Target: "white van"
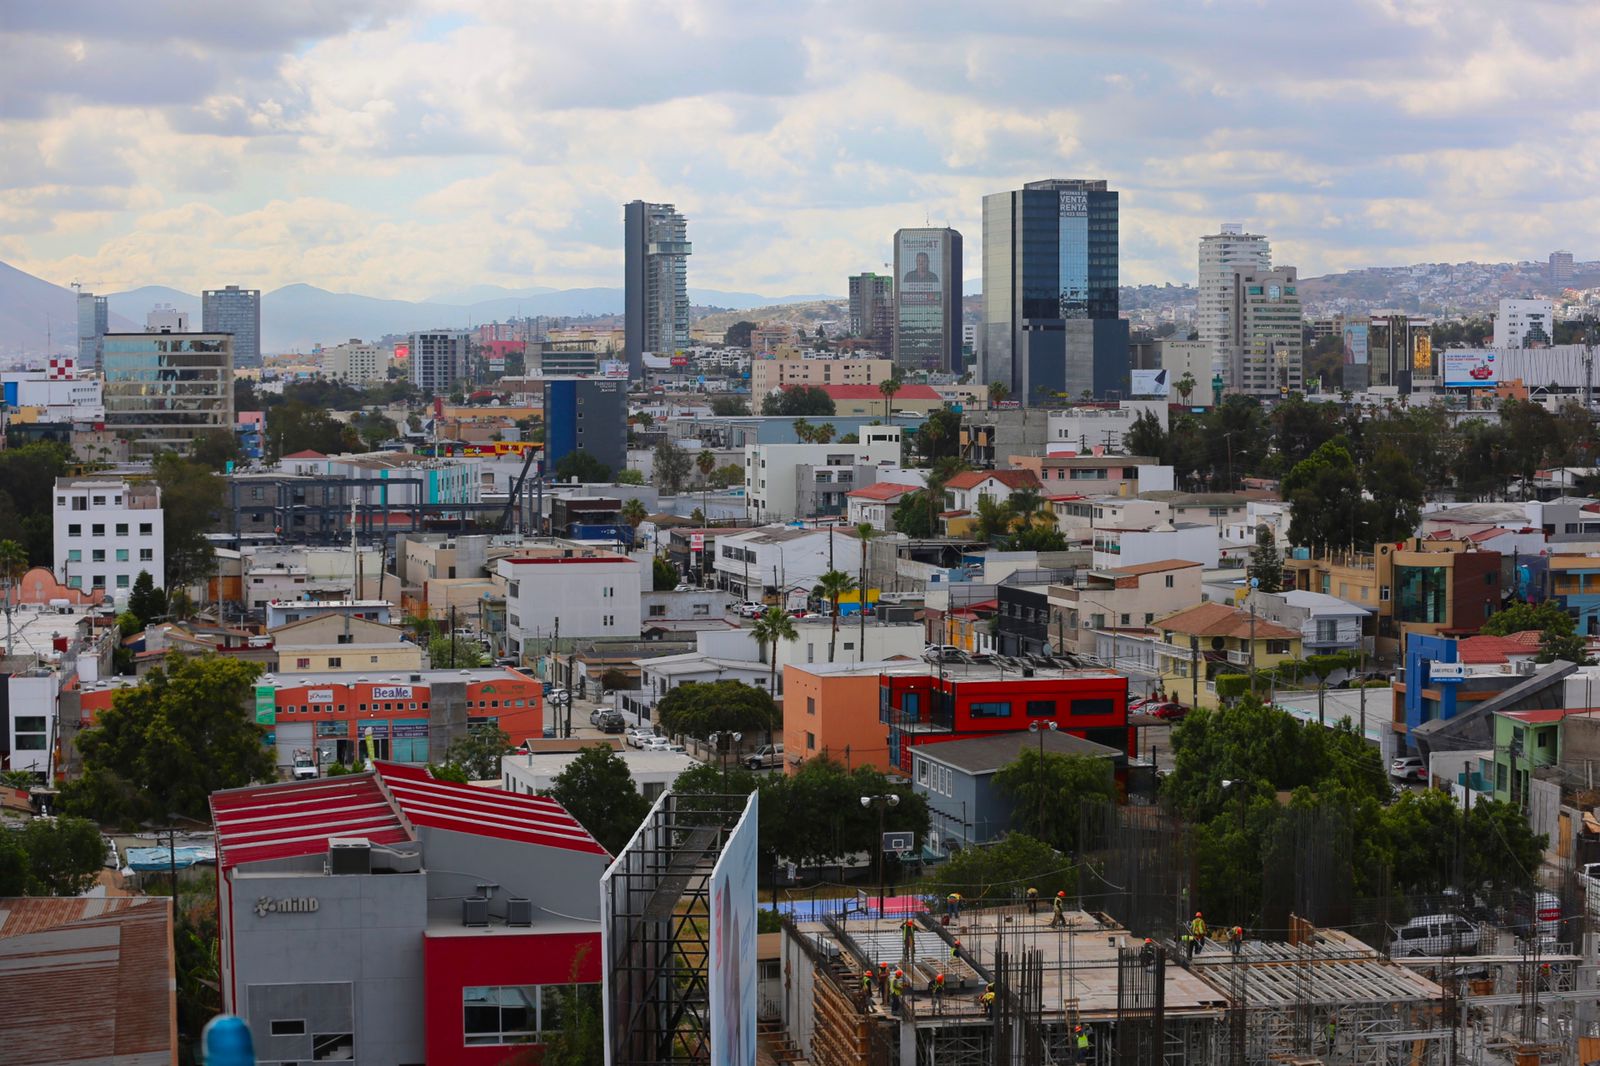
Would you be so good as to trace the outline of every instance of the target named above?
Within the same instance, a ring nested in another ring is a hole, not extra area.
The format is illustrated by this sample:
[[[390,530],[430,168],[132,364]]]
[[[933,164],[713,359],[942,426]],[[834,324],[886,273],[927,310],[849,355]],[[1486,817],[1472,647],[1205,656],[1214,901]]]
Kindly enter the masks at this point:
[[[1476,954],[1480,941],[1480,930],[1465,918],[1452,915],[1417,916],[1397,929],[1390,947],[1390,957],[1437,956],[1452,954]]]

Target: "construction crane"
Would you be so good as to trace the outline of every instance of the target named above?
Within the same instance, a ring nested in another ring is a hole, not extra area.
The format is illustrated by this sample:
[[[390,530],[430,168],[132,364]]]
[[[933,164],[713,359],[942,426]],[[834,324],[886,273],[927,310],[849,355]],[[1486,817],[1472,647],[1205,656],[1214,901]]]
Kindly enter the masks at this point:
[[[514,510],[519,508],[520,502],[531,467],[538,449],[530,447],[525,450],[522,468],[511,486],[505,508],[501,515],[500,530],[505,533],[511,526]],[[534,475],[538,493],[538,504],[536,508],[535,521],[536,531],[542,531],[542,504],[544,476],[542,472]]]

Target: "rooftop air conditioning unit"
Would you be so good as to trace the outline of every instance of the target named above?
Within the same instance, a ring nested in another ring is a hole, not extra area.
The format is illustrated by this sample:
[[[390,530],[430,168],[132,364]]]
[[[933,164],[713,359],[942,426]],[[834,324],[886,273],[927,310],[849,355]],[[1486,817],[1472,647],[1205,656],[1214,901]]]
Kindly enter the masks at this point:
[[[370,842],[365,838],[330,838],[328,848],[329,873],[333,875],[346,875],[369,874],[372,870]]]
[[[468,896],[463,899],[463,911],[462,924],[467,927],[488,927],[489,921],[488,898],[483,896]]]
[[[530,927],[533,923],[533,904],[530,899],[521,897],[508,897],[506,901],[507,909],[507,925],[513,927]]]

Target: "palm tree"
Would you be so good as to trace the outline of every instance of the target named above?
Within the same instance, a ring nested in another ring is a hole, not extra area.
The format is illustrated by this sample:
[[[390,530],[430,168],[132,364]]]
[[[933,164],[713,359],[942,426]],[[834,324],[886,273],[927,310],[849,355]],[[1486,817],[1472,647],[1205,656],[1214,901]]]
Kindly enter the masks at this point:
[[[890,377],[881,382],[878,387],[885,400],[885,421],[889,422],[891,415],[891,404],[893,396],[901,389],[903,383],[897,377]]]
[[[834,662],[839,622],[839,600],[842,594],[857,588],[856,580],[846,573],[835,569],[831,569],[822,575],[819,581],[819,587],[823,596],[830,602],[832,611],[832,629],[830,640],[828,662]]]
[[[620,507],[620,516],[628,524],[633,535],[630,540],[635,539],[639,525],[648,517],[648,513],[641,501],[636,498],[630,498]]]
[[[989,405],[993,408],[1006,400],[1010,391],[1008,386],[1001,382],[995,381],[988,384]]]
[[[1042,497],[1038,490],[1030,488],[1020,488],[1011,493],[1007,502],[1009,509],[1020,522],[1021,529],[1026,530],[1032,524],[1034,515],[1041,509]]]
[[[832,423],[825,423],[813,429],[812,438],[813,442],[825,444],[832,441],[836,433],[836,429]]]
[[[702,512],[708,511],[709,478],[716,466],[716,456],[711,450],[703,448],[696,457],[696,466],[702,477],[702,493],[703,499]]]
[[[998,538],[1003,537],[1010,531],[1014,517],[1013,509],[1007,504],[997,503],[992,496],[984,495],[979,497],[974,513],[976,524],[974,531],[976,539],[984,543],[992,544]]]
[[[795,434],[798,440],[804,443],[810,443],[813,439],[813,427],[806,418],[797,418],[793,424]]]
[[[858,581],[860,612],[860,638],[858,648],[859,661],[865,661],[865,630],[869,588],[868,581],[868,551],[870,542],[877,534],[871,522],[862,522],[856,526],[856,534],[861,544],[861,558],[860,575]]]
[[[758,645],[763,659],[769,663],[769,693],[776,699],[776,649],[779,641],[796,641],[798,636],[793,619],[782,607],[774,606],[769,608],[756,620],[751,632]],[[772,743],[770,728],[767,732],[767,744]]]
[[[4,605],[7,619],[6,654],[13,654],[10,624],[12,615],[14,590],[29,567],[29,558],[26,550],[19,542],[8,539],[0,542],[0,582],[4,589]]]
[[[1176,384],[1175,388],[1184,404],[1188,404],[1192,393],[1198,384],[1190,371],[1186,371]]]

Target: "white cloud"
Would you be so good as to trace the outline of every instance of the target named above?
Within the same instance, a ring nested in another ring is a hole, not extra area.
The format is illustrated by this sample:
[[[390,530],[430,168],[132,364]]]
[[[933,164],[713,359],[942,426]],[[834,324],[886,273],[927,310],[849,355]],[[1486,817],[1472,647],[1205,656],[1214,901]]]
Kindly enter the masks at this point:
[[[1375,262],[1537,256],[1557,245],[1600,257],[1592,205],[1600,106],[1584,88],[1600,70],[1582,45],[1600,30],[1600,7],[1549,0],[1370,0],[1337,6],[1143,0],[1120,3],[1001,3],[971,8],[913,3],[754,5],[718,0],[662,5],[641,0],[289,3],[188,15],[179,0],[127,9],[106,0],[65,18],[46,6],[10,5],[0,20],[0,256],[46,278],[95,277],[105,286],[290,283],[412,297],[476,281],[563,286],[620,284],[621,203],[634,198],[673,200],[691,217],[694,285],[779,292],[842,291],[844,275],[883,263],[896,227],[946,221],[965,232],[968,276],[980,272],[981,195],[1047,176],[1106,177],[1123,192],[1123,278],[1130,283],[1191,278],[1196,237],[1226,218],[1271,235],[1280,258],[1308,274]]]

